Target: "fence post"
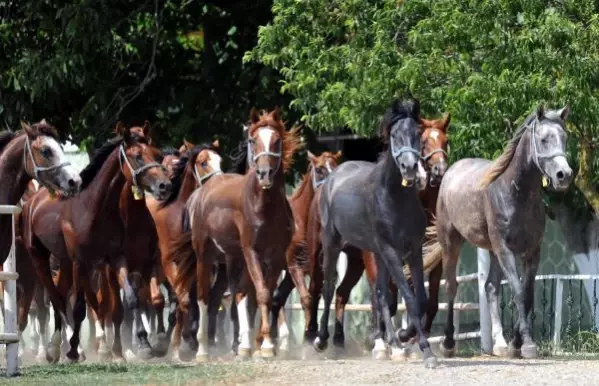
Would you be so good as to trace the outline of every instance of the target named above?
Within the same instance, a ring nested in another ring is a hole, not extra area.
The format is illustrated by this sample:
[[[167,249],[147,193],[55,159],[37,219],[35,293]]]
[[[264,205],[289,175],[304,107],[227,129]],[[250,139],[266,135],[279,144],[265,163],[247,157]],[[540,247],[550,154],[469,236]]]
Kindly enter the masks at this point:
[[[479,313],[481,345],[481,349],[484,353],[491,354],[492,352],[492,331],[490,313],[486,295],[485,286],[490,267],[490,256],[488,251],[477,247],[478,277],[479,307]]]
[[[16,280],[7,280],[4,284],[4,306],[5,310],[4,333],[15,333],[18,331],[17,326],[17,319]],[[18,372],[18,357],[19,341],[15,343],[6,343],[6,356],[7,376],[15,376]],[[8,256],[3,265],[3,271],[12,273],[16,272],[16,261],[15,257],[16,253],[15,238],[15,215],[11,213],[11,223],[12,243]]]
[[[555,297],[554,312],[554,322],[553,345],[553,351],[554,353],[558,352],[561,344],[561,336],[562,314],[562,308],[563,286],[563,279],[556,279]]]

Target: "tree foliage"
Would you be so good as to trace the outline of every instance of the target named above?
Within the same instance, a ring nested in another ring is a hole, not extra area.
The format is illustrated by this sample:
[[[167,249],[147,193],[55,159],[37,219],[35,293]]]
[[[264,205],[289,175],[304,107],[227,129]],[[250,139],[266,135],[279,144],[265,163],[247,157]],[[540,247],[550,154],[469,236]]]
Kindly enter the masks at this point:
[[[259,45],[245,56],[248,61],[260,62],[279,70],[284,78],[283,90],[293,96],[292,105],[303,113],[303,119],[316,129],[325,130],[346,126],[359,133],[373,134],[380,114],[394,97],[409,92],[420,99],[426,114],[435,115],[448,111],[452,114],[451,151],[452,160],[464,157],[496,157],[523,118],[543,101],[555,109],[569,103],[573,109],[569,119],[571,160],[577,165],[579,144],[583,144],[592,155],[599,117],[599,45],[599,4],[589,0],[569,0],[550,2],[540,0],[438,1],[412,0],[408,1],[386,0],[371,1],[275,0],[273,6],[274,21],[259,30]],[[581,173],[575,182],[599,214],[599,204],[595,187],[599,179],[595,156],[586,157],[588,174]],[[571,207],[583,209],[586,204],[573,189],[566,197]]]
[[[253,2],[236,1],[138,0],[115,1],[15,0],[0,2],[0,125],[16,129],[19,119],[34,121],[46,117],[59,128],[64,139],[71,135],[75,143],[97,145],[107,138],[118,119],[130,124],[141,124],[146,118],[152,122],[154,135],[159,143],[178,146],[184,137],[191,141],[203,141],[219,137],[224,148],[229,150],[242,136],[241,124],[246,121],[251,107],[272,108],[277,104],[285,106],[287,102],[279,93],[277,72],[258,64],[242,62],[243,53],[255,45],[258,26],[270,20],[271,1],[260,0]]]

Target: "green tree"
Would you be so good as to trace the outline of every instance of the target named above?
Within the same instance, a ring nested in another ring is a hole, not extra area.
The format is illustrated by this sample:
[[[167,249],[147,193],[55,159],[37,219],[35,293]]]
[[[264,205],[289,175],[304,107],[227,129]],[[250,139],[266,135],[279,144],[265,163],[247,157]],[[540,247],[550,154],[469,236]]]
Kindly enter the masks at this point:
[[[242,62],[243,53],[255,45],[258,26],[271,20],[271,1],[259,0],[255,2],[233,1],[140,0],[106,1],[29,0],[0,2],[0,126],[17,128],[19,119],[34,121],[46,117],[59,128],[64,140],[70,135],[75,143],[96,146],[109,137],[117,119],[130,124],[141,124],[146,118],[154,125],[153,132],[159,144],[179,145],[184,137],[193,142],[206,141],[218,137],[225,150],[230,150],[242,136],[241,124],[246,121],[251,107],[272,108],[276,105],[286,106],[289,101],[278,92],[278,73],[259,64]]]
[[[599,49],[596,43],[599,36],[599,5],[591,0],[551,2],[539,0],[437,1],[412,0],[408,1],[384,0],[365,2],[357,0],[315,1],[274,0],[273,21],[260,29],[258,45],[246,55],[246,60],[263,63],[279,71],[285,79],[281,90],[293,95],[292,105],[302,113],[302,119],[315,129],[324,131],[346,126],[361,134],[374,134],[378,117],[393,98],[408,91],[420,99],[426,114],[436,116],[447,110],[452,113],[451,156],[453,160],[465,157],[496,157],[524,117],[543,101],[555,108],[569,102],[573,110],[569,119],[571,157],[574,164],[581,162],[576,184],[587,200],[572,188],[565,199],[569,207],[588,212],[587,202],[599,214],[599,194],[595,191],[599,176],[593,144],[597,134]]]

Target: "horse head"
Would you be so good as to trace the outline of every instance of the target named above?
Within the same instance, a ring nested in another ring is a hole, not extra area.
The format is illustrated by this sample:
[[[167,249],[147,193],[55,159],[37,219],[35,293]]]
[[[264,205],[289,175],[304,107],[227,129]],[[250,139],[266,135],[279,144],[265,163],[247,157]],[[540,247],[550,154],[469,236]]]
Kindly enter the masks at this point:
[[[421,156],[425,164],[425,168],[430,172],[430,182],[431,186],[438,186],[443,178],[444,174],[448,167],[448,144],[447,131],[450,121],[450,115],[448,114],[442,119],[434,120],[420,119],[420,123],[422,131],[421,140],[422,149]]]
[[[325,182],[329,175],[338,165],[342,154],[340,150],[335,153],[329,152],[324,152],[318,157],[308,151],[308,160],[310,161],[313,187],[316,188]]]
[[[381,133],[383,140],[389,144],[389,149],[392,158],[400,172],[402,177],[402,185],[407,186],[412,184],[417,176],[420,157],[420,137],[421,133],[420,120],[420,106],[418,100],[412,99],[401,103],[396,100],[386,112],[381,125]]]
[[[153,195],[157,200],[161,201],[167,198],[171,190],[171,183],[167,175],[167,171],[161,164],[157,162],[161,154],[159,150],[151,145],[151,140],[148,136],[148,131],[140,131],[133,128],[128,128],[120,122],[117,125],[116,132],[124,138],[119,150],[119,160],[121,165],[121,169],[127,181],[132,184],[135,195],[140,195],[144,191]]]
[[[255,169],[258,182],[261,188],[265,190],[270,189],[273,185],[276,177],[286,171],[291,164],[294,153],[302,145],[298,134],[299,128],[295,128],[289,131],[285,130],[285,125],[281,118],[281,110],[277,107],[270,113],[263,112],[260,114],[253,108],[250,113],[250,118],[251,126],[247,129],[248,143],[248,154],[249,166]]]
[[[58,141],[58,136],[55,129],[43,119],[40,122],[30,125],[24,122],[20,123],[25,134],[24,167],[28,175],[32,178],[36,180],[51,191],[58,191],[61,195],[66,197],[75,195],[79,192],[81,184],[81,179],[76,169],[67,161],[63,150]]]
[[[193,168],[194,176],[199,186],[202,186],[210,177],[223,173],[222,168],[222,158],[218,153],[219,145],[219,141],[215,139],[210,146],[202,146],[195,152],[192,151],[192,156],[190,156],[190,160],[193,164]]]
[[[548,110],[541,104],[537,110],[535,118],[531,124],[531,157],[532,161],[543,175],[544,185],[550,185],[557,191],[563,191],[567,190],[572,180],[573,174],[572,170],[568,163],[566,156],[566,145],[567,139],[566,126],[565,122],[569,113],[569,106],[567,105],[561,109],[557,110]]]

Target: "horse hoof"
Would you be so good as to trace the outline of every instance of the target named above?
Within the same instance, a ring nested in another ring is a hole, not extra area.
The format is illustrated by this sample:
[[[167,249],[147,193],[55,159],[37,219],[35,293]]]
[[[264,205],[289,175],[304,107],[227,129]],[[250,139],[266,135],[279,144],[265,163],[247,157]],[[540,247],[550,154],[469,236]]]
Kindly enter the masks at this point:
[[[208,354],[197,354],[195,358],[195,359],[197,363],[205,363],[209,361],[209,357]]]
[[[163,333],[159,333],[157,337],[157,341],[155,345],[154,345],[152,349],[153,351],[153,355],[157,357],[163,357],[167,354],[169,346],[169,341],[167,335]]]
[[[238,350],[238,356],[243,359],[249,359],[251,356],[251,348],[239,347]]]
[[[125,353],[125,358],[127,361],[128,362],[135,362],[137,358],[133,352],[129,349],[127,349]]]
[[[445,343],[441,343],[439,347],[441,352],[445,358],[451,358],[455,357],[457,347],[454,344],[454,347],[450,348],[446,348],[444,344]]]
[[[263,358],[273,358],[274,356],[274,348],[270,347],[266,347],[265,349],[264,347],[260,349],[260,356]]]
[[[144,348],[139,348],[136,356],[142,360],[148,360],[152,358],[153,357],[152,353],[152,349],[149,347],[142,347]]]
[[[494,356],[503,357],[507,357],[508,355],[508,347],[506,346],[494,346],[492,352]]]
[[[372,352],[373,358],[373,359],[378,360],[385,360],[389,359],[389,355],[388,350],[384,349],[385,350],[374,350],[374,348]]]
[[[67,354],[64,359],[66,363],[73,364],[74,364],[78,363],[80,358],[78,356],[76,357],[72,357],[68,354]]]
[[[112,362],[115,364],[121,365],[125,365],[127,363],[124,357],[120,356],[115,356],[114,358],[113,356]]]
[[[508,347],[508,352],[507,356],[510,358],[520,358],[521,356],[521,350],[517,348],[516,348],[510,343]]]
[[[313,348],[318,352],[324,352],[327,348],[328,344],[327,341],[322,341],[319,336],[314,341]]]
[[[45,354],[39,353],[35,358],[36,363],[41,365],[50,363],[49,359],[47,354]]]
[[[98,351],[99,362],[105,362],[103,363],[110,362],[112,359],[112,355],[111,351],[107,350],[108,351]]]
[[[403,361],[407,360],[410,354],[410,351],[406,348],[392,348],[391,351],[391,360],[394,361]]]
[[[525,359],[533,359],[538,357],[538,352],[536,344],[528,344],[522,346],[520,352],[521,350],[521,356]]]
[[[436,368],[438,365],[438,361],[437,359],[434,355],[424,359],[424,366],[429,369]]]

